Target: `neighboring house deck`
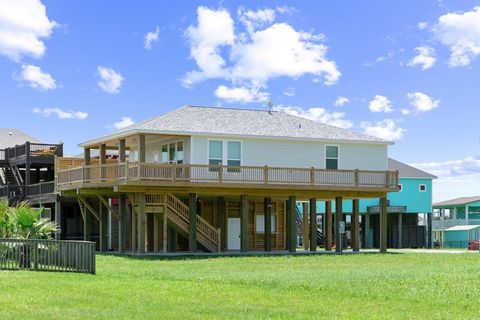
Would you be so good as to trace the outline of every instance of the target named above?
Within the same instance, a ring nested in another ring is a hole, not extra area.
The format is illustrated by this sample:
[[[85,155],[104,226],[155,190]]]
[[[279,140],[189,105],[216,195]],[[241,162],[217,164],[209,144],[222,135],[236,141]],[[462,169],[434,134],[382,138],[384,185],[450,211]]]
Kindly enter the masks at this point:
[[[398,172],[389,170],[387,154],[390,142],[279,112],[187,106],[81,144],[84,149],[83,161],[67,158],[57,158],[56,173],[56,187],[62,196],[78,200],[82,212],[85,239],[90,239],[92,228],[99,229],[101,250],[111,249],[121,252],[173,252],[178,250],[219,252],[230,250],[251,251],[296,250],[297,238],[295,209],[297,201],[310,201],[311,250],[316,250],[316,200],[325,201],[330,208],[326,236],[328,249],[344,235],[333,232],[332,211],[336,211],[336,231],[344,220],[341,205],[331,206],[331,200],[351,199],[356,209],[360,198],[380,198],[381,233],[379,246],[383,252],[386,248],[386,194],[398,190]],[[360,243],[358,223],[354,223],[352,247],[358,251]],[[107,152],[115,152],[117,159],[107,159]],[[354,210],[353,221],[359,221],[358,210]],[[93,150],[98,150],[98,158],[92,159]]]
[[[463,197],[457,198],[435,203],[433,205],[435,216],[433,222],[434,237],[440,245],[449,246],[451,247],[459,244],[448,243],[450,240],[445,237],[445,230],[454,227],[459,226],[480,225],[480,196],[473,196],[469,197]],[[466,248],[466,242],[460,245]]]
[[[51,201],[55,202],[56,197],[54,190],[54,159],[58,156],[63,156],[63,144],[47,144],[16,129],[0,129],[0,197],[7,197],[11,202],[27,200],[34,202]]]

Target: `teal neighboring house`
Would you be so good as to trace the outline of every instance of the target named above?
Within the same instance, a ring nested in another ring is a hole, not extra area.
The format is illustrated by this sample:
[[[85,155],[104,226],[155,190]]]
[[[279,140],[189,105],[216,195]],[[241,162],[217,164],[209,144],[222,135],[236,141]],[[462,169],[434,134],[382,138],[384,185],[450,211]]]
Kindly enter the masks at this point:
[[[444,247],[453,247],[464,248],[468,246],[468,241],[478,241],[478,235],[475,239],[475,234],[478,234],[478,227],[480,224],[480,196],[472,196],[470,197],[462,197],[439,202],[434,204],[433,236],[437,245]]]
[[[395,171],[399,170],[399,192],[387,193],[388,205],[387,209],[388,213],[388,241],[388,247],[392,248],[413,247],[411,248],[426,247],[432,247],[433,243],[432,232],[432,221],[433,217],[432,198],[432,181],[438,177],[396,160],[388,158],[388,170]],[[379,242],[380,219],[379,216],[379,200],[374,200],[362,199],[360,202],[362,247],[366,248],[379,247]],[[343,209],[346,214],[347,229],[346,236],[348,244],[351,238],[351,225],[352,201],[345,200],[343,204]],[[321,223],[325,209],[324,201],[317,203],[317,210],[322,216],[319,222]],[[331,206],[335,208],[334,201]]]

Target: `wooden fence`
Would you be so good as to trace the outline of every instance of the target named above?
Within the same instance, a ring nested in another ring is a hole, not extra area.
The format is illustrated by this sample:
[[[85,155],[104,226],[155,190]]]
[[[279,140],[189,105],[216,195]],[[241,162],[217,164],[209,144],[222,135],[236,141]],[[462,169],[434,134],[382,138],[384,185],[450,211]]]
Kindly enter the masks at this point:
[[[39,271],[74,272],[95,274],[96,270],[95,257],[95,243],[83,241],[66,241],[31,239],[32,240],[16,239],[6,239],[0,238],[0,270],[26,270]]]

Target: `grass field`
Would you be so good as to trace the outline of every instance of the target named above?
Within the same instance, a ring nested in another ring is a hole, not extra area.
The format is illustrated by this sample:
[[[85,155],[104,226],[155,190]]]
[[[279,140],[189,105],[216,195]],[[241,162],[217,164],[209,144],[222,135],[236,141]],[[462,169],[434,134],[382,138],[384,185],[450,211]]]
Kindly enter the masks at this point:
[[[301,318],[344,318],[383,319],[387,318],[452,319],[480,318],[478,299],[480,295],[480,254],[430,254],[408,253],[409,254],[322,256],[235,257],[177,260],[153,260],[101,255],[97,257],[97,275],[54,273],[14,272],[0,271],[0,319],[76,319],[80,318],[137,319],[243,318],[247,319],[270,318],[296,319]]]

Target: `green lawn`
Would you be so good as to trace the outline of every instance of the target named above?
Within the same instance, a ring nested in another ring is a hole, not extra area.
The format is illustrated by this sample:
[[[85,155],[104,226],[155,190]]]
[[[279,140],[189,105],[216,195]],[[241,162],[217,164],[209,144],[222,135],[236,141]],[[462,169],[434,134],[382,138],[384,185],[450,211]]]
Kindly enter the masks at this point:
[[[480,318],[478,302],[480,295],[480,254],[409,254],[320,256],[235,257],[177,260],[152,260],[98,255],[97,260],[97,275],[0,271],[0,319],[52,319],[103,318],[107,319],[222,318],[281,318],[285,319],[312,318],[342,318],[385,319],[414,318],[425,319]]]

